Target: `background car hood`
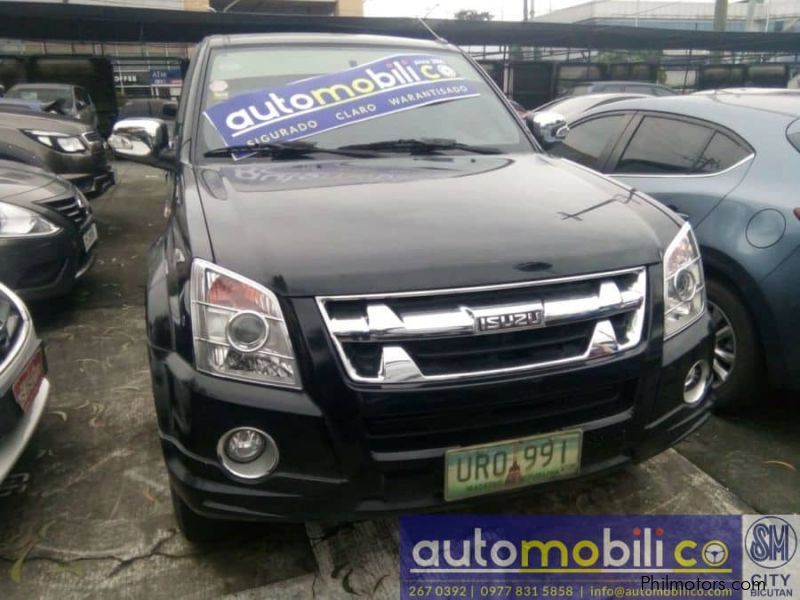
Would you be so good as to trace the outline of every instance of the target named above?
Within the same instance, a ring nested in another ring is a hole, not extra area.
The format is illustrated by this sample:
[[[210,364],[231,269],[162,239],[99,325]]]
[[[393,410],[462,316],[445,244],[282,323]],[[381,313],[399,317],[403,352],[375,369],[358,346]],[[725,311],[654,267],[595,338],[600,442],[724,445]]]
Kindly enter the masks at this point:
[[[32,201],[59,195],[69,193],[72,187],[69,183],[54,174],[39,168],[12,161],[0,160],[0,201],[7,200],[16,200]]]
[[[568,161],[534,154],[507,156],[409,157],[344,161],[244,162],[200,170],[198,179],[215,262],[287,295],[369,293],[458,287],[531,280],[616,269],[659,262],[662,250],[678,230],[675,220],[644,197]]]
[[[73,118],[49,113],[41,113],[23,109],[6,106],[0,108],[0,127],[7,127],[11,128],[50,131],[76,136],[91,131],[91,127]]]

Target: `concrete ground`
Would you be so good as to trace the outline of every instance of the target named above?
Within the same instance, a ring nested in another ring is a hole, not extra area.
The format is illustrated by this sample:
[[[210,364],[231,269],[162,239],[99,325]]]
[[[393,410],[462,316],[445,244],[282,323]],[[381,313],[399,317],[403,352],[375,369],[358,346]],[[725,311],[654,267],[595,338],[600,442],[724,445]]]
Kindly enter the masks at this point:
[[[210,598],[228,595],[238,598],[307,598],[398,597],[398,532],[396,518],[339,526],[320,524],[250,528],[227,543],[193,548],[177,533],[157,439],[144,342],[143,301],[147,248],[163,227],[164,177],[160,172],[126,162],[117,165],[120,183],[114,190],[94,203],[101,239],[98,263],[68,298],[33,306],[36,323],[46,342],[54,393],[37,434],[13,473],[0,488],[0,598]],[[475,512],[540,513],[780,513],[800,511],[800,444],[797,398],[775,392],[762,399],[758,410],[735,418],[717,418],[680,446],[628,471],[590,482],[565,484],[556,490],[509,502],[494,500],[476,508]]]

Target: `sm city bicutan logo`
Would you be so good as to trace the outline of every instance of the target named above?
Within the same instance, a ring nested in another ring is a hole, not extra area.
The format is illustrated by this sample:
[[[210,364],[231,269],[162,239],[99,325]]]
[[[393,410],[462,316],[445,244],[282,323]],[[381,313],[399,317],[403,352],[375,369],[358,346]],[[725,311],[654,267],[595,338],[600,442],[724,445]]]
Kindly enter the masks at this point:
[[[718,539],[701,540],[688,538],[667,542],[664,528],[635,528],[631,530],[614,532],[611,528],[604,528],[599,540],[583,539],[569,543],[556,539],[524,539],[512,541],[506,539],[486,538],[481,528],[474,528],[470,538],[456,541],[445,539],[420,540],[411,549],[412,564],[408,565],[411,573],[497,573],[501,572],[534,573],[731,573],[733,569],[728,566],[729,553],[728,544]]]
[[[753,562],[766,569],[778,569],[789,563],[796,553],[798,544],[797,534],[793,527],[785,520],[776,516],[765,516],[752,523],[745,534],[744,546],[748,556]]]

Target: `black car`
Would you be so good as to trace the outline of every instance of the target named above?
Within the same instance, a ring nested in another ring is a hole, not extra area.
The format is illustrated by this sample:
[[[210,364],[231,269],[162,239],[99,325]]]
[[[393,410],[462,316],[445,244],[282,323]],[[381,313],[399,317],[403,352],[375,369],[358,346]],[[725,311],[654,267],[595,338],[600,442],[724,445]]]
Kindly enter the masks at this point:
[[[188,538],[212,536],[216,519],[269,520],[365,517],[380,512],[418,510],[560,479],[602,473],[657,454],[697,428],[708,418],[712,342],[701,265],[692,229],[675,214],[649,198],[582,167],[546,156],[498,89],[469,56],[444,43],[384,37],[321,35],[247,35],[209,37],[197,47],[186,80],[173,140],[167,144],[164,123],[143,119],[119,122],[111,141],[118,153],[171,171],[172,191],[167,229],[152,249],[146,306],[150,363],[160,435],[179,523]],[[532,122],[538,135],[551,135],[550,123]]]
[[[6,98],[37,102],[44,104],[56,104],[60,113],[87,124],[93,129],[97,129],[98,123],[98,117],[95,105],[87,90],[80,86],[54,83],[20,83],[11,87],[6,94]]]
[[[46,171],[9,161],[0,161],[0,280],[28,301],[62,295],[70,291],[76,282],[92,265],[95,259],[94,246],[98,239],[97,229],[89,204],[81,192],[68,182]]]
[[[111,188],[115,182],[115,174],[109,163],[109,155],[105,141],[95,129],[70,117],[40,112],[25,107],[0,104],[0,160],[10,160],[50,170],[73,183],[89,198],[95,198]]]

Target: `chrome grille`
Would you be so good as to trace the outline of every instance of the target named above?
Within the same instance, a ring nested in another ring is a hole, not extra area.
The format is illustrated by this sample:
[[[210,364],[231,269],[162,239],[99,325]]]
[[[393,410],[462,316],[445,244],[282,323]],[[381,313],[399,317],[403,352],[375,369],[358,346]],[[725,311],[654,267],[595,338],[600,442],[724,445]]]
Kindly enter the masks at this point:
[[[87,221],[91,214],[91,210],[86,202],[74,197],[67,198],[42,202],[43,205],[56,211],[80,227]]]
[[[647,280],[645,267],[606,273],[525,283],[451,290],[316,298],[322,315],[347,374],[354,381],[379,384],[422,383],[523,372],[606,358],[637,346],[642,337],[646,304]]]

